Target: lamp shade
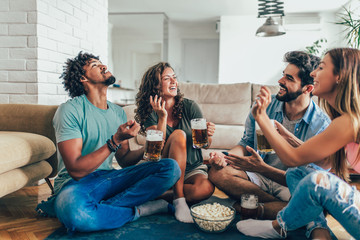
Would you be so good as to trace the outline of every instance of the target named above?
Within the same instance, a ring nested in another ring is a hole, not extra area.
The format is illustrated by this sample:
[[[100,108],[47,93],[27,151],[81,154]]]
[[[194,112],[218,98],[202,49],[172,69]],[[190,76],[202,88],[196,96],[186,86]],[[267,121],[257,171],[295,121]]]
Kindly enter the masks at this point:
[[[272,17],[268,17],[263,25],[257,29],[256,34],[256,36],[263,37],[269,37],[282,35],[286,33],[286,32],[283,26],[276,22]]]

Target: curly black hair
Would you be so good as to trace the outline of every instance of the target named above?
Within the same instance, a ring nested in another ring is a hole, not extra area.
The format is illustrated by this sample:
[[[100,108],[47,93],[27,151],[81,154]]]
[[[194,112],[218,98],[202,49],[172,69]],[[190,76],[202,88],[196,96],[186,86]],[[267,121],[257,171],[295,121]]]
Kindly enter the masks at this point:
[[[69,96],[72,98],[85,94],[85,90],[83,85],[80,81],[81,77],[85,74],[85,70],[83,68],[88,62],[91,59],[95,59],[99,60],[99,57],[89,53],[82,53],[82,51],[80,51],[77,56],[73,59],[67,59],[67,60],[63,68],[63,72],[59,78],[61,78],[65,81],[62,82],[64,85],[65,90],[68,91]]]
[[[161,96],[161,91],[160,89],[161,85],[161,81],[160,77],[166,68],[172,68],[169,63],[165,62],[161,62],[156,64],[148,69],[143,76],[138,92],[136,96],[136,104],[137,108],[135,110],[135,120],[140,124],[141,128],[141,132],[143,133],[145,132],[145,128],[144,124],[146,120],[153,110],[150,101],[150,96],[154,96],[156,95]],[[181,94],[180,90],[181,89],[177,88],[177,94],[175,97],[175,104],[173,108],[172,116],[176,119],[182,119],[183,98],[183,94]]]
[[[295,65],[299,68],[299,72],[298,75],[301,80],[301,85],[302,87],[308,84],[313,84],[313,77],[310,76],[310,73],[317,68],[320,63],[321,59],[319,57],[300,51],[290,51],[292,52],[287,52],[284,57],[284,62]]]

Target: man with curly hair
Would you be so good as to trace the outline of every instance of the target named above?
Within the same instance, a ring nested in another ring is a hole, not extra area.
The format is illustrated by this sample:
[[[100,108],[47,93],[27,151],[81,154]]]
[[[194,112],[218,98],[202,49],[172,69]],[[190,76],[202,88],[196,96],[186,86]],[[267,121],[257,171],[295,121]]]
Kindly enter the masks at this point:
[[[54,116],[53,123],[55,130],[57,143],[59,164],[59,173],[55,181],[55,194],[47,201],[39,204],[37,210],[43,214],[57,217],[65,226],[69,232],[85,232],[118,228],[130,221],[134,221],[140,216],[144,216],[159,212],[173,211],[173,207],[164,200],[153,200],[173,185],[180,178],[180,170],[178,164],[173,159],[163,159],[158,162],[149,162],[139,165],[134,165],[142,159],[143,149],[130,152],[128,139],[136,136],[141,127],[133,120],[127,121],[125,111],[119,106],[107,101],[107,87],[115,82],[115,77],[108,71],[106,66],[94,55],[80,52],[74,59],[68,59],[61,77],[66,90],[72,99],[60,105]],[[114,156],[122,169],[113,169],[112,160]]]

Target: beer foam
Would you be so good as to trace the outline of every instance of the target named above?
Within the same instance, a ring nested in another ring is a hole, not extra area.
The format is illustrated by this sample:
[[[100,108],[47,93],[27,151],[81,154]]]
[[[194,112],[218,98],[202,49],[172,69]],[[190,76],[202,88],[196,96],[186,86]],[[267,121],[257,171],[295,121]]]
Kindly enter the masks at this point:
[[[192,125],[192,129],[200,130],[207,129],[206,124],[201,124],[197,125]]]
[[[146,140],[149,141],[161,141],[163,140],[162,135],[158,134],[149,134],[146,136]]]
[[[258,199],[254,196],[250,195],[248,199],[242,199],[241,202],[241,207],[243,207],[249,209],[254,209],[258,207]]]
[[[192,119],[191,122],[191,128],[194,129],[198,129],[200,130],[205,129],[207,128],[206,123],[206,119],[202,118],[194,118],[196,119]]]
[[[205,129],[207,128],[206,124],[206,120],[202,121],[192,121],[191,123],[191,127],[192,129],[196,129],[200,130]]]

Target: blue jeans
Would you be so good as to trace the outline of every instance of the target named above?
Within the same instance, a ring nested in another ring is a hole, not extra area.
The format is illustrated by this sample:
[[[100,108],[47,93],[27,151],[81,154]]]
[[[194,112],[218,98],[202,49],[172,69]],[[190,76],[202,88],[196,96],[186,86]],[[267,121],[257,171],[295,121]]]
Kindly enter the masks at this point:
[[[354,238],[360,237],[360,192],[356,190],[355,186],[352,187],[348,184],[336,176],[323,170],[324,171],[313,171],[302,179],[293,193],[292,198],[287,206],[278,213],[277,220],[280,225],[285,231],[294,230],[309,223],[318,217],[325,208]]]
[[[55,203],[55,210],[58,218],[70,232],[78,231],[83,232],[111,229],[117,228],[122,226],[127,222],[135,220],[139,217],[137,206],[154,199],[170,188],[177,182],[180,177],[181,172],[177,162],[171,159],[163,159],[158,162],[147,162],[139,165],[128,167],[118,170],[96,171],[77,181],[72,179],[61,189],[56,198]]]
[[[303,178],[307,176],[309,174],[317,170],[320,170],[325,171],[322,168],[314,164],[310,164],[306,165],[292,168],[289,168],[286,172],[286,181],[291,195],[293,195],[297,187]],[[327,225],[327,222],[325,216],[323,212],[321,212],[319,216],[315,219],[307,224],[306,229],[307,229],[306,234],[307,237],[310,238],[312,231],[317,228],[322,228],[330,230]]]

